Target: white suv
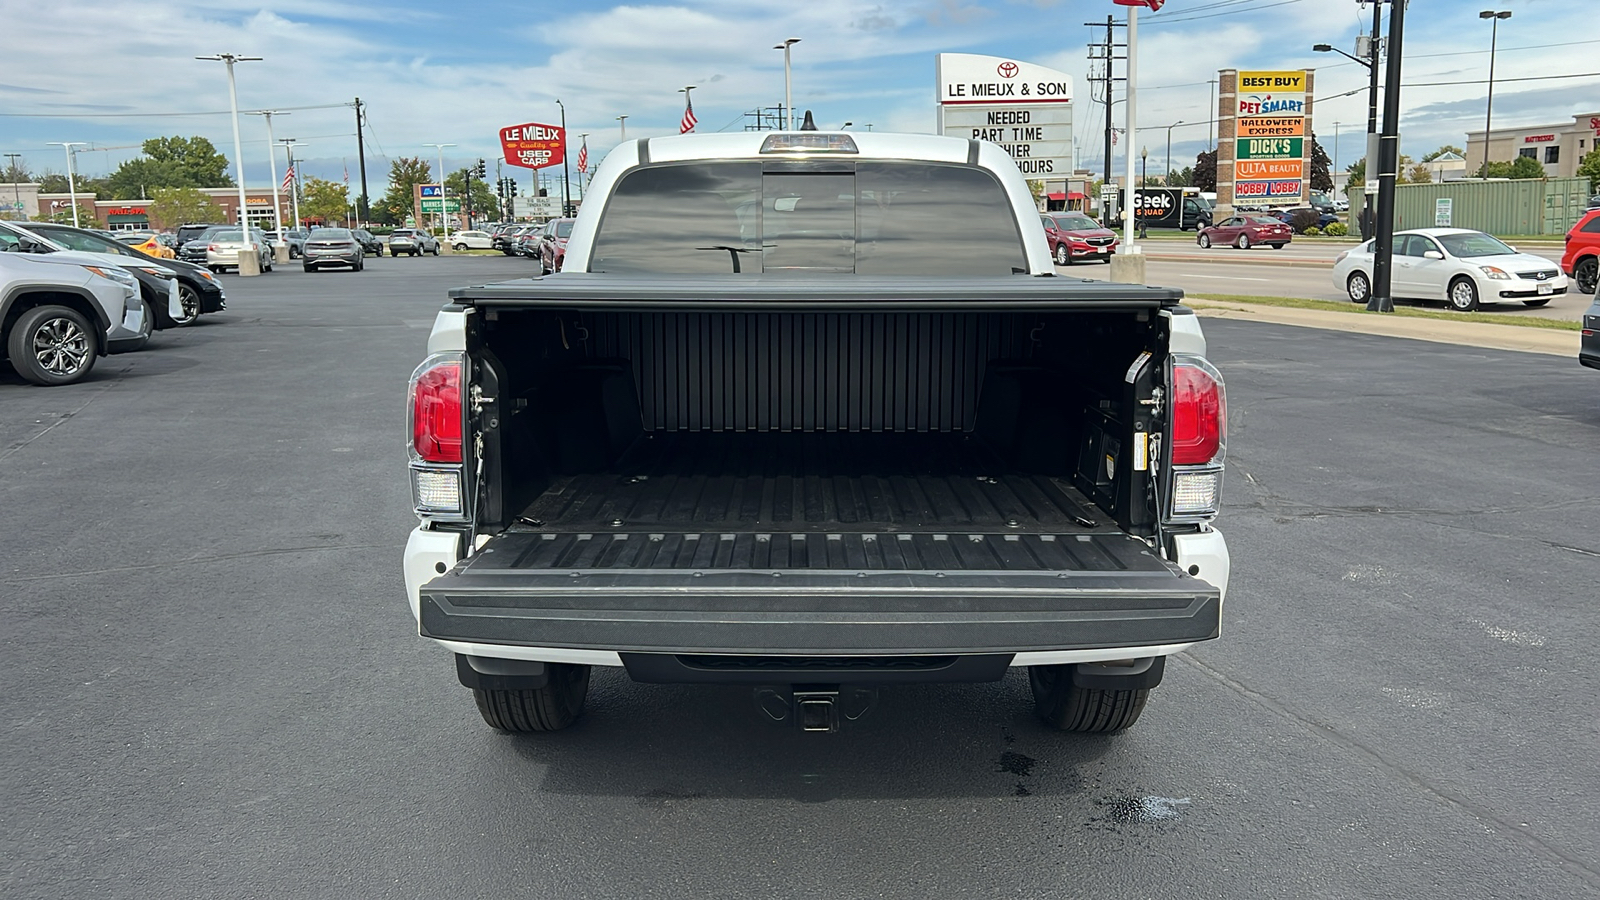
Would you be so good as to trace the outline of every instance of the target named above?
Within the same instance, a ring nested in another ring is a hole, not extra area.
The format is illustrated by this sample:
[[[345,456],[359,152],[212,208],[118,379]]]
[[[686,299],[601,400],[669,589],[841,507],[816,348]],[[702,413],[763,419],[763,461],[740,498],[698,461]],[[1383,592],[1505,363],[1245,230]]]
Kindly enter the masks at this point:
[[[81,380],[92,370],[97,356],[106,354],[111,333],[143,333],[145,311],[137,280],[116,266],[87,265],[75,259],[60,259],[67,254],[33,255],[0,252],[0,342],[6,358],[22,377],[38,385],[65,385]]]

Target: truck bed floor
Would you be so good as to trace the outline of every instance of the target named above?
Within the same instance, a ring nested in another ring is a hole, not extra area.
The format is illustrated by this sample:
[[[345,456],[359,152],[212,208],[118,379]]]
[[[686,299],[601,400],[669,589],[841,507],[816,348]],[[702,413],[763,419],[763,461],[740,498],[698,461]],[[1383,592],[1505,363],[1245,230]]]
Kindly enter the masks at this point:
[[[493,568],[637,569],[642,568],[938,570],[1036,570],[1116,571],[1160,567],[1143,543],[1124,535],[1064,477],[1006,471],[980,442],[960,434],[814,434],[658,433],[641,438],[612,469],[560,478],[525,511],[513,531],[496,538]]]

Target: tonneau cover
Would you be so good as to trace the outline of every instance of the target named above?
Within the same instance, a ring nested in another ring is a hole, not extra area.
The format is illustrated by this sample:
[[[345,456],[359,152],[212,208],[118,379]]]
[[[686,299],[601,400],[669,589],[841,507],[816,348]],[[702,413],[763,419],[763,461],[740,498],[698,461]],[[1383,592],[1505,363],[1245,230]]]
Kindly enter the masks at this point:
[[[674,307],[680,309],[813,309],[844,305],[855,311],[882,309],[982,309],[1000,311],[1059,309],[1153,309],[1179,306],[1183,296],[1182,290],[1054,276],[979,277],[956,279],[842,274],[721,276],[629,275],[569,273],[453,289],[450,294],[453,303],[462,306],[520,308],[547,306],[567,308],[602,307],[610,309]]]

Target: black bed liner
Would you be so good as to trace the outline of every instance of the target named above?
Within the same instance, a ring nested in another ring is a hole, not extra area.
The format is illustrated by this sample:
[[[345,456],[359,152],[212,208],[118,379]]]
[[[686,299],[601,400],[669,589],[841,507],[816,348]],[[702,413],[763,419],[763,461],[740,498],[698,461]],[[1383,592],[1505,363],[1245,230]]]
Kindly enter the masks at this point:
[[[607,471],[561,478],[523,514],[519,523],[422,589],[422,633],[444,639],[656,653],[807,654],[1005,653],[1025,650],[1147,645],[1208,639],[1217,633],[1220,601],[1216,588],[1177,569],[1143,541],[1118,531],[1065,478],[1003,471],[978,443],[959,435],[658,433],[641,441]]]

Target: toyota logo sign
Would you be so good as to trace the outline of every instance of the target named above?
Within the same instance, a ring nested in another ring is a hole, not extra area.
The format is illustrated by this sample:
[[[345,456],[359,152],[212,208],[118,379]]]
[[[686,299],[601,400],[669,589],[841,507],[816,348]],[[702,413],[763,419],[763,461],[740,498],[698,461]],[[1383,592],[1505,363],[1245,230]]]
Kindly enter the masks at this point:
[[[1006,61],[997,66],[997,71],[1000,76],[1008,79],[1016,77],[1019,72],[1019,66],[1015,63],[1010,61]]]

